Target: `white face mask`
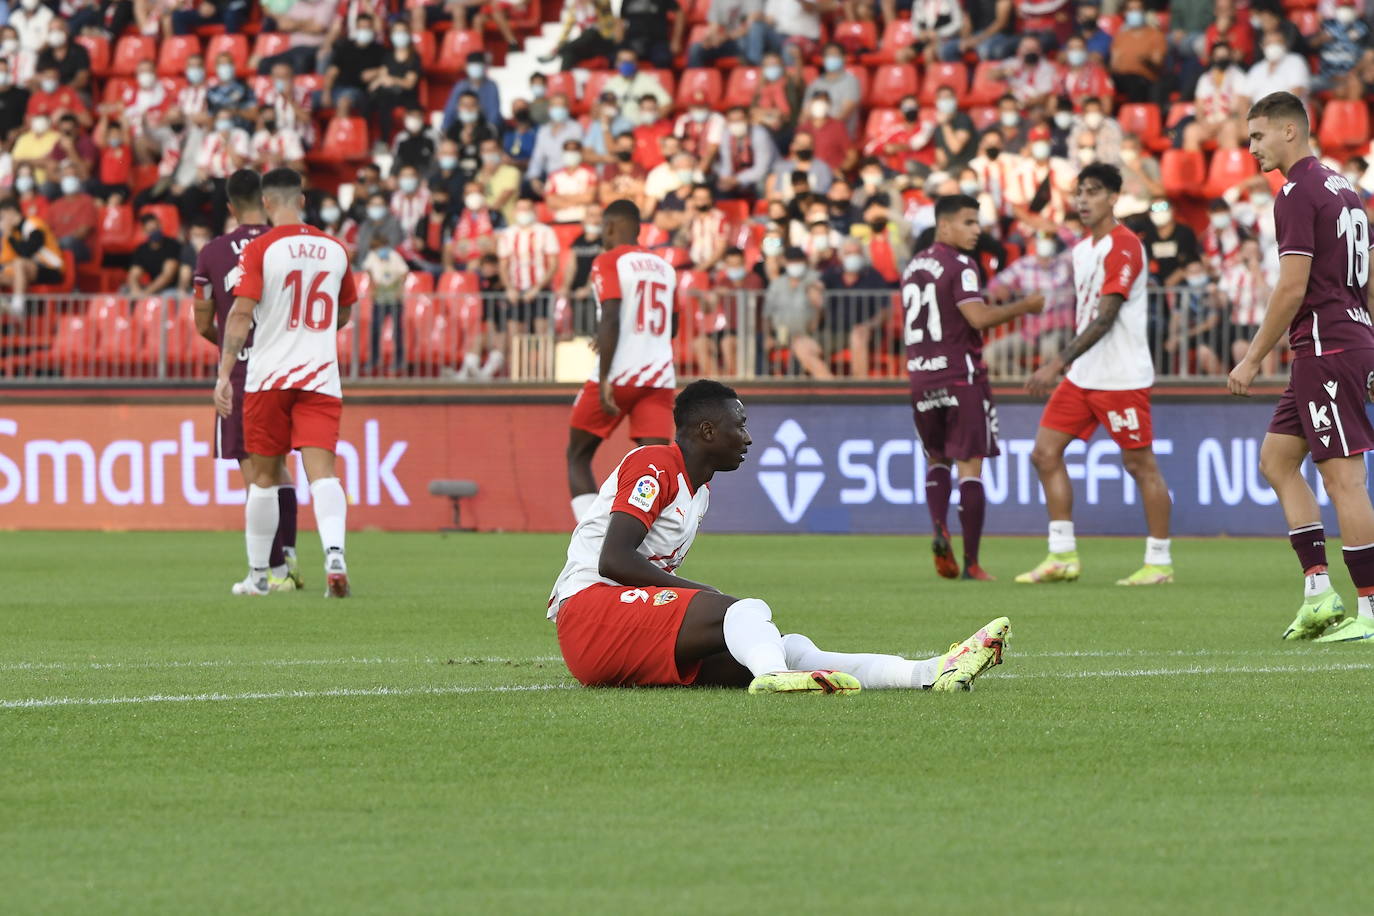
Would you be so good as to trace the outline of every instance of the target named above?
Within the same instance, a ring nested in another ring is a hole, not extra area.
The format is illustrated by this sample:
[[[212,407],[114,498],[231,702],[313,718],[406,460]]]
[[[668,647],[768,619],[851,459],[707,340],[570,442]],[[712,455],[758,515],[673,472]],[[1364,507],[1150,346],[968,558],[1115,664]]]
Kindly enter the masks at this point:
[[[465,206],[469,210],[479,210],[484,208],[485,204],[485,199],[483,195],[479,193],[474,192],[466,195],[464,199]]]
[[[1357,17],[1357,13],[1353,7],[1344,6],[1336,8],[1335,17],[1340,24],[1347,26],[1353,24]]]
[[[1231,224],[1231,216],[1227,213],[1219,212],[1212,214],[1209,218],[1210,224],[1214,230],[1221,231],[1227,229]]]
[[[689,170],[678,170],[674,173],[682,185],[691,184],[693,179],[693,173]]]
[[[381,222],[387,215],[388,211],[386,207],[378,205],[372,205],[367,207],[366,214],[369,220],[375,222]]]
[[[1072,67],[1081,67],[1086,63],[1087,55],[1085,50],[1076,48],[1067,49],[1066,56],[1067,63]]]
[[[235,70],[233,65],[228,63],[217,65],[216,72],[218,79],[222,82],[229,82],[234,78]]]
[[[947,97],[941,97],[936,100],[937,111],[946,115],[955,113],[958,109],[958,104],[956,99]]]
[[[746,268],[739,266],[730,266],[725,269],[726,276],[733,282],[737,283],[743,280],[747,273]]]
[[[204,82],[205,72],[203,68],[195,67],[187,69],[186,73],[188,81],[191,85],[199,85]]]
[[[360,29],[355,34],[355,42],[361,46],[366,46],[371,44],[375,38],[375,32],[370,29]]]
[[[1171,215],[1169,211],[1154,211],[1153,209],[1150,213],[1150,220],[1156,226],[1161,228],[1167,225],[1171,222]]]
[[[341,212],[338,207],[329,206],[321,208],[321,218],[324,223],[329,224],[334,224],[341,218]]]
[[[229,119],[218,119],[215,123],[216,130],[220,133],[228,133],[234,128],[234,122]]]
[[[809,111],[812,117],[818,119],[827,117],[829,113],[829,103],[823,100],[817,100],[810,103]]]
[[[1062,130],[1068,130],[1072,124],[1072,113],[1065,111],[1057,111],[1054,116],[1054,123]]]
[[[28,175],[21,175],[14,179],[14,187],[16,191],[22,194],[32,192],[34,185],[34,179]]]
[[[1040,141],[1036,141],[1030,145],[1031,156],[1037,160],[1043,161],[1049,159],[1051,148],[1049,141]]]
[[[18,49],[18,42],[14,39],[6,39],[0,43],[0,53],[8,57],[17,53]]]
[[[53,32],[48,35],[47,43],[50,47],[57,48],[63,47],[67,42],[67,34],[64,32]]]
[[[601,234],[601,224],[583,224],[583,233],[586,238],[590,240],[598,239]]]
[[[863,269],[865,262],[862,255],[852,254],[843,256],[842,261],[845,271],[851,273],[858,273]]]
[[[56,92],[59,87],[58,81],[53,79],[44,79],[40,81],[40,89],[45,94],[51,94]]]
[[[419,183],[418,178],[411,176],[404,176],[399,179],[398,184],[399,188],[403,193],[410,194],[414,193],[418,188]]]
[[[68,175],[62,177],[60,184],[63,193],[67,195],[72,195],[77,193],[81,187],[81,180],[75,176]]]
[[[1052,239],[1038,238],[1035,244],[1035,251],[1037,256],[1044,260],[1052,259],[1056,253],[1056,247],[1055,243]]]
[[[410,32],[399,31],[391,32],[391,40],[393,47],[398,48],[409,47],[411,40]]]
[[[774,236],[768,236],[763,239],[761,243],[761,250],[764,255],[769,256],[775,256],[781,253],[783,249],[783,243],[781,238]]]
[[[8,71],[0,71],[0,88],[9,86],[11,81],[10,75]]]
[[[459,109],[458,114],[458,118],[461,123],[468,124],[474,123],[478,120],[479,112],[474,109]]]
[[[1139,158],[1139,152],[1134,149],[1125,148],[1120,151],[1120,155],[1123,162],[1129,164],[1137,162]]]
[[[565,168],[574,169],[581,165],[582,161],[582,154],[577,151],[565,151],[562,156],[562,161]]]
[[[659,113],[657,109],[641,108],[639,111],[639,115],[638,119],[640,124],[645,125],[649,125],[655,123],[659,118]]]
[[[44,134],[50,129],[51,125],[49,118],[42,116],[37,116],[32,119],[31,124],[32,131],[36,134]]]
[[[481,64],[474,63],[466,65],[466,73],[470,80],[476,81],[482,79],[485,73],[485,67]]]
[[[1087,128],[1094,131],[1100,128],[1104,122],[1105,118],[1104,113],[1097,111],[1093,111],[1084,114],[1084,122]]]
[[[960,193],[970,196],[977,196],[981,190],[981,186],[978,181],[971,180],[960,182]]]
[[[1277,62],[1283,59],[1287,53],[1287,49],[1283,44],[1271,43],[1264,46],[1263,53],[1265,59],[1271,62]]]
[[[806,273],[806,264],[799,262],[788,262],[785,269],[788,276],[795,278],[800,278]]]
[[[1018,112],[1012,111],[1003,111],[1000,115],[1000,123],[1006,127],[1014,127],[1018,125],[1020,120],[1020,116]]]
[[[522,226],[529,226],[535,222],[535,214],[533,210],[518,210],[515,215],[516,222]]]
[[[37,8],[38,4],[38,0],[21,0],[21,4],[25,10],[31,12]]]
[[[153,88],[156,83],[156,74],[144,71],[137,74],[137,81],[140,87],[145,90],[149,90]]]
[[[1144,23],[1145,19],[1144,12],[1137,10],[1128,10],[1124,16],[1124,24],[1129,28],[1140,28]]]
[[[1273,196],[1266,194],[1253,194],[1250,199],[1251,204],[1255,209],[1260,210],[1268,208],[1272,204]]]
[[[732,136],[738,137],[742,137],[746,135],[748,131],[748,123],[743,121],[737,121],[729,123],[729,130]]]
[[[710,114],[710,110],[706,108],[692,108],[689,113],[691,120],[697,123],[704,123],[708,118]]]
[[[1094,147],[1079,147],[1077,154],[1079,162],[1084,165],[1088,165],[1096,162],[1098,157]]]
[[[1191,274],[1187,276],[1187,281],[1188,285],[1195,288],[1199,288],[1205,286],[1209,281],[1209,276],[1205,274]]]
[[[820,253],[830,252],[831,248],[830,240],[828,235],[814,235],[811,239],[813,252]]]
[[[424,124],[423,119],[419,117],[408,117],[405,121],[405,127],[408,133],[413,134],[418,134],[423,130]]]
[[[878,186],[882,180],[882,173],[869,172],[861,174],[861,180],[865,187],[873,188]]]

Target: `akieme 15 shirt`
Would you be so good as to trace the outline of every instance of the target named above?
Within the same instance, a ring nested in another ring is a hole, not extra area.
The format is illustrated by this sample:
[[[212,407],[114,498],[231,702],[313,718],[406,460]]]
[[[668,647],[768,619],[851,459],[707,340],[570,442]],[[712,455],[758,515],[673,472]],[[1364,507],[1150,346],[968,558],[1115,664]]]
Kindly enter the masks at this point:
[[[1280,259],[1291,254],[1313,259],[1302,304],[1289,327],[1289,340],[1295,358],[1326,355],[1343,350],[1374,348],[1374,335],[1366,305],[1371,241],[1367,215],[1359,195],[1342,175],[1320,164],[1314,157],[1306,157],[1289,169],[1288,180],[1276,196],[1274,212]]]
[[[666,260],[639,246],[621,246],[604,253],[592,262],[591,287],[596,300],[598,321],[602,311],[611,300],[619,300],[620,315],[619,338],[610,369],[609,381],[614,386],[673,389],[676,384],[671,337],[673,304],[676,300],[676,271]],[[590,380],[599,381],[599,360]]]
[[[1154,369],[1147,338],[1147,277],[1144,247],[1139,237],[1124,225],[1119,224],[1100,239],[1094,240],[1090,234],[1072,249],[1076,298],[1076,332],[1081,334],[1098,315],[1101,296],[1120,294],[1123,300],[1117,319],[1103,337],[1071,365],[1066,378],[1081,388],[1099,390],[1131,390],[1149,388],[1154,382]]]

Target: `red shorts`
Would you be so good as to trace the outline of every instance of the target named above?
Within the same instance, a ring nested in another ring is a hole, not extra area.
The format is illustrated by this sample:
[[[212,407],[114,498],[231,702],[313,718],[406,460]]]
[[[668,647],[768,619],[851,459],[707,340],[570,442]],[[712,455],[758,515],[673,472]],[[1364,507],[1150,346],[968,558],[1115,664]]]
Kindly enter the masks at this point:
[[[1152,428],[1150,408],[1150,389],[1112,390],[1084,389],[1064,378],[1054,391],[1042,415],[1040,426],[1085,440],[1091,437],[1099,424],[1105,427],[1112,438],[1122,450],[1142,448],[1152,445]]]
[[[676,640],[688,606],[699,590],[598,584],[587,587],[564,602],[556,617],[559,647],[571,674],[586,686],[681,686],[694,684],[701,665],[697,661],[680,670],[675,659]]]
[[[614,399],[621,412],[613,416],[606,414],[601,407],[598,382],[587,381],[575,400],[570,424],[572,428],[582,430],[604,439],[628,416],[630,437],[635,440],[655,438],[671,442],[674,435],[673,411],[674,401],[674,389],[613,386]]]
[[[244,398],[243,419],[243,440],[248,453],[267,456],[287,455],[293,448],[317,447],[334,453],[338,442],[342,402],[340,398],[314,392],[291,389],[274,389],[247,393]]]

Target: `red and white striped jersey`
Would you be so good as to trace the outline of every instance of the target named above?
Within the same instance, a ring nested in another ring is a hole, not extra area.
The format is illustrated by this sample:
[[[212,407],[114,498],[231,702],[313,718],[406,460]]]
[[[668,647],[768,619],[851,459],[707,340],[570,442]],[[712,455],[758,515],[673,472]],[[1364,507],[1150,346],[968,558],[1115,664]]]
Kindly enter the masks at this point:
[[[584,520],[574,530],[568,550],[568,561],[556,582],[549,603],[548,618],[556,618],[560,602],[593,584],[629,585],[602,576],[599,571],[600,555],[612,513],[628,513],[649,528],[637,551],[656,567],[671,573],[682,565],[709,506],[710,490],[708,483],[693,492],[680,448],[674,444],[641,447],[630,452],[604,482]]]
[[[308,225],[279,226],[250,241],[240,256],[235,296],[254,300],[254,342],[249,354],[245,392],[279,389],[295,389],[342,397],[337,358],[337,317],[340,309],[354,305],[358,298],[345,248],[337,239]]]
[[[1231,307],[1231,325],[1242,327],[1255,327],[1261,324],[1266,311],[1274,280],[1262,269],[1257,272],[1241,262],[1235,261],[1222,272],[1218,285]]]
[[[560,245],[556,234],[552,228],[542,223],[534,223],[527,227],[512,226],[500,231],[498,235],[498,254],[507,270],[507,288],[515,293],[535,289],[551,276],[560,251]]]
[[[176,106],[179,112],[185,117],[207,114],[208,110],[207,98],[208,86],[203,83],[199,86],[187,85],[182,87],[177,94]]]
[[[598,319],[606,302],[619,299],[620,317],[619,337],[608,380],[612,385],[646,388],[674,388],[676,384],[671,337],[677,279],[674,268],[663,258],[639,246],[620,246],[598,256],[593,262],[590,279],[597,303]],[[590,376],[593,381],[599,381],[599,365]]]
[[[251,141],[247,132],[238,128],[234,128],[226,135],[215,130],[203,139],[197,164],[210,178],[227,179],[232,172],[241,167],[248,161],[251,154]]]
[[[707,213],[694,215],[688,226],[689,257],[693,264],[705,264],[716,251],[720,240],[727,234],[726,218],[724,212],[717,209],[713,209]]]
[[[407,236],[412,236],[417,225],[430,208],[431,195],[428,188],[422,185],[412,194],[407,194],[399,190],[393,193],[390,202],[390,209]]]
[[[255,166],[264,171],[304,159],[305,154],[301,139],[294,129],[280,129],[270,133],[264,130],[257,131],[252,140],[251,156]]]

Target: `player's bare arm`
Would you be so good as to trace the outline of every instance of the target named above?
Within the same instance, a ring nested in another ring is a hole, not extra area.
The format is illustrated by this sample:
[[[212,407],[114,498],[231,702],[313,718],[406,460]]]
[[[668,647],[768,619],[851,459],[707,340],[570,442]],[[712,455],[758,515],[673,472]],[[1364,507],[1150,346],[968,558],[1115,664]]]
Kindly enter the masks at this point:
[[[1300,308],[1306,292],[1313,258],[1300,254],[1289,254],[1281,257],[1279,279],[1270,297],[1268,307],[1259,330],[1250,342],[1246,355],[1231,372],[1228,379],[1228,388],[1233,395],[1249,397],[1249,387],[1260,370],[1263,359],[1276,347]]]
[[[626,512],[612,512],[599,558],[599,574],[623,585],[695,589],[719,592],[714,587],[675,576],[650,563],[638,550],[648,533],[648,528],[641,520]]]
[[[351,317],[353,305],[345,305],[338,308],[336,327],[341,329],[347,325]]]
[[[602,411],[612,416],[619,414],[619,407],[615,404],[613,388],[610,383],[610,375],[620,334],[620,321],[621,299],[611,299],[603,303],[596,341],[599,360],[599,394]]]
[[[215,407],[221,416],[228,417],[232,411],[232,390],[230,376],[251,330],[253,311],[257,304],[256,300],[240,296],[236,298],[226,320],[223,332],[223,350],[219,373],[214,392]]]
[[[1061,373],[1078,358],[1087,352],[1103,338],[1117,321],[1125,297],[1118,293],[1111,293],[1100,297],[1096,315],[1087,326],[1054,357],[1032,375],[1027,383],[1027,389],[1032,395],[1041,396],[1049,393],[1055,386]]]
[[[219,341],[218,332],[214,323],[214,303],[210,300],[197,298],[193,302],[193,311],[196,328],[198,333],[212,344],[218,345]]]
[[[1044,296],[1037,293],[1006,305],[995,306],[981,300],[976,300],[960,304],[958,308],[970,325],[980,331],[1011,321],[1025,314],[1038,314],[1043,310],[1045,302]]]

